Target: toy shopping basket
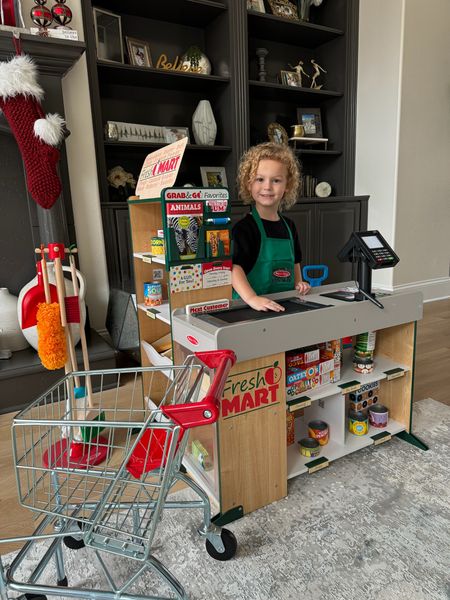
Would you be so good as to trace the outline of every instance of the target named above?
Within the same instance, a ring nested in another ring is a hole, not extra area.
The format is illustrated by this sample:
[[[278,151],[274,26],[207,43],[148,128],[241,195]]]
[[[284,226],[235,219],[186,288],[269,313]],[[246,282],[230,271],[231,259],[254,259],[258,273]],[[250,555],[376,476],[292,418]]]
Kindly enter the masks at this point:
[[[211,510],[207,494],[180,469],[188,438],[187,429],[214,423],[219,416],[219,403],[228,373],[235,360],[233,351],[199,352],[187,358],[183,365],[175,366],[79,372],[68,375],[13,419],[13,451],[20,504],[46,516],[32,536],[4,541],[28,541],[5,574],[0,563],[0,591],[5,599],[9,590],[35,595],[58,595],[107,599],[134,598],[124,591],[148,568],[159,574],[177,598],[187,598],[181,584],[152,554],[152,543],[164,508],[202,508],[204,517],[199,532],[205,538],[208,553],[216,559],[226,560],[235,555],[237,543],[232,533],[211,523]],[[86,590],[69,586],[62,594],[61,585],[68,586],[64,568],[62,541],[71,548],[92,547],[112,590]],[[141,566],[125,585],[118,588],[101,557],[102,552],[111,553],[141,562]],[[51,546],[26,583],[16,581],[13,575],[37,540],[51,538]],[[198,494],[199,500],[175,502],[167,499],[169,491],[180,480]],[[55,558],[58,586],[39,585],[37,581],[51,557]],[[74,392],[88,380],[94,392],[94,405]],[[200,391],[209,383],[207,394],[199,401]],[[55,531],[49,534],[44,532],[52,524]],[[167,596],[145,596],[154,599]]]

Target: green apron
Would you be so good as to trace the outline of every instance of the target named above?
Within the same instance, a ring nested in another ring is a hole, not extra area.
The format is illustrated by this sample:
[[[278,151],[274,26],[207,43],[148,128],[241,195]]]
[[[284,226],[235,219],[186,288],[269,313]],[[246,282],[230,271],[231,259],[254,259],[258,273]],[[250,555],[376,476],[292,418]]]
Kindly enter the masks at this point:
[[[262,221],[255,207],[252,207],[252,215],[257,225],[261,236],[260,251],[256,262],[252,269],[247,275],[248,282],[258,296],[274,293],[293,290],[295,286],[294,273],[295,258],[293,237],[290,229],[285,220],[280,216],[289,233],[289,238],[284,239],[267,237]],[[233,290],[233,298],[236,299],[240,296]]]

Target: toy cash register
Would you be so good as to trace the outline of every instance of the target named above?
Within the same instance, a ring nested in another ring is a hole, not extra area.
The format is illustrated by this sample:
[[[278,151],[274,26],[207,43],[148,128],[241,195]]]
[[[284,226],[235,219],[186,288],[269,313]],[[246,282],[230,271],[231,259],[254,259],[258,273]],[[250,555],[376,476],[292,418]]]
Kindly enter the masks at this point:
[[[342,262],[358,262],[357,280],[359,289],[357,293],[350,293],[342,290],[321,295],[348,301],[359,301],[367,299],[373,302],[382,309],[382,304],[376,300],[374,295],[371,290],[372,278],[372,269],[377,269],[394,267],[399,262],[399,258],[381,234],[376,230],[362,232],[353,232],[349,240],[338,254],[338,259]]]

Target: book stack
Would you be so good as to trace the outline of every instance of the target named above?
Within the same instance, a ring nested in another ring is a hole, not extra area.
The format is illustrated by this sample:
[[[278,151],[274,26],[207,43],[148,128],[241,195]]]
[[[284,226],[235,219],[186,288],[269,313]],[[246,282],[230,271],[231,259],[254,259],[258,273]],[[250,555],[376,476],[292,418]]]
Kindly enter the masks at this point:
[[[315,188],[318,182],[318,178],[311,175],[305,174],[301,176],[301,197],[315,197]]]

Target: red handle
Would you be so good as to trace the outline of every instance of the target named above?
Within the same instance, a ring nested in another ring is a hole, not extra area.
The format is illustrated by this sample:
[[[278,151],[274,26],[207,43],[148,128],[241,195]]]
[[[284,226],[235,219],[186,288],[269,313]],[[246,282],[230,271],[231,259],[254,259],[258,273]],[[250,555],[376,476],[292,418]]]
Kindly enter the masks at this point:
[[[195,356],[207,367],[215,370],[214,376],[207,393],[201,402],[163,406],[161,411],[167,416],[185,429],[213,423],[218,419],[219,415],[220,401],[228,374],[230,370],[236,361],[236,356],[234,352],[230,350],[219,350],[215,351],[207,351],[195,353]]]

